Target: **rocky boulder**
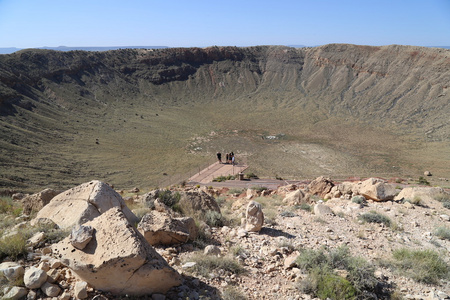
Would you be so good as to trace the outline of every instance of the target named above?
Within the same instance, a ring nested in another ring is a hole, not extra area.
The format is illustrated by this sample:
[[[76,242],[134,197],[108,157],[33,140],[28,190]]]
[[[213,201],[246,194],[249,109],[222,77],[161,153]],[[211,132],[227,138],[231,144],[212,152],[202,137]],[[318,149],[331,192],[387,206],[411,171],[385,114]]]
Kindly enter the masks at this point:
[[[418,197],[422,200],[425,201],[432,201],[436,197],[439,195],[443,195],[446,193],[445,192],[442,188],[438,187],[407,187],[402,190],[397,196],[393,199],[397,201],[402,200],[413,200]]]
[[[394,186],[385,182],[384,180],[376,178],[370,178],[362,182],[358,183],[358,193],[368,199],[376,201],[386,201],[393,200],[397,192]]]
[[[121,196],[108,185],[99,181],[93,181],[85,183],[59,194],[55,197],[42,209],[38,213],[32,224],[33,226],[40,218],[47,218],[53,221],[61,228],[68,228],[75,225],[79,225],[92,220],[113,207],[117,207],[121,209],[129,222],[133,224],[139,221],[137,217],[129,210]]]
[[[314,195],[318,195],[321,197],[323,197],[330,192],[334,185],[330,178],[327,178],[323,176],[320,176],[314,180],[308,185],[309,193],[310,193]]]
[[[181,197],[179,202],[180,206],[184,207],[193,212],[198,212],[215,211],[220,213],[220,208],[219,206],[213,197],[202,191],[186,191],[181,193]]]
[[[283,203],[287,204],[292,206],[302,204],[300,203],[305,203],[309,201],[309,197],[301,190],[295,190],[295,191],[287,193],[284,199],[283,198]]]
[[[314,214],[317,216],[334,215],[334,213],[330,207],[322,203],[319,203],[314,206]]]
[[[194,221],[191,217],[177,218],[172,218],[170,214],[156,211],[151,211],[144,216],[138,226],[138,229],[150,245],[175,245],[185,243],[189,240],[195,240],[198,234],[198,230]]]
[[[24,197],[21,201],[23,208],[23,212],[28,215],[32,213],[32,212],[36,212],[40,210],[51,201],[54,197],[60,193],[60,192],[56,191],[52,189],[46,189],[42,191],[41,192]]]
[[[245,225],[245,229],[250,232],[259,232],[261,229],[263,225],[264,221],[264,215],[262,209],[262,207],[260,203],[254,201],[250,201],[247,206],[246,213]]]
[[[52,246],[53,254],[57,257],[83,280],[95,289],[110,292],[117,295],[141,295],[157,293],[165,293],[172,287],[181,284],[181,277],[147,242],[141,234],[129,223],[125,214],[119,207],[114,207],[84,225],[94,227],[94,235],[92,239],[83,250],[79,250],[72,246],[69,237]]]

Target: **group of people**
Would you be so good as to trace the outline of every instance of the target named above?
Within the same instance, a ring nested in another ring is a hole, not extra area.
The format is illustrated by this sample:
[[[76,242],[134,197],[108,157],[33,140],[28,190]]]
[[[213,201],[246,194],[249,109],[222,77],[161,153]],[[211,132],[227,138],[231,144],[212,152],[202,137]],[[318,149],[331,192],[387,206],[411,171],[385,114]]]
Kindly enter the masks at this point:
[[[225,158],[225,164],[235,164],[235,157],[233,152],[229,152],[231,153],[226,153]],[[222,155],[219,151],[217,154],[217,158],[220,164],[222,164]]]

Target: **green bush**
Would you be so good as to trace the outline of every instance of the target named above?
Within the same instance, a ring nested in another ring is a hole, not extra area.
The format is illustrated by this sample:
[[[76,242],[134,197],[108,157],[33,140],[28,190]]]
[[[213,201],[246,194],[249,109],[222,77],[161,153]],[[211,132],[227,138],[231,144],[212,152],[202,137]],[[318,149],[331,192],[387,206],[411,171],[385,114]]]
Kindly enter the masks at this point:
[[[241,194],[243,191],[243,189],[237,188],[231,188],[230,190],[229,188],[228,194]]]
[[[256,175],[252,172],[247,172],[249,173],[245,173],[245,177],[248,179],[255,178],[253,179],[258,179],[258,176]]]
[[[419,176],[418,183],[423,185],[427,185],[429,186],[430,184],[427,180],[427,179],[422,176],[420,178]]]
[[[158,198],[162,203],[171,208],[173,208],[179,201],[181,197],[180,193],[178,192],[172,193],[172,191],[168,190],[163,190],[158,193]]]
[[[227,175],[229,176],[219,176],[213,179],[213,182],[223,182],[229,180],[235,180],[235,176],[231,175]]]
[[[21,216],[22,212],[22,208],[19,203],[13,201],[13,199],[9,197],[0,197],[0,214],[5,214],[12,215],[15,217]]]
[[[218,212],[210,210],[208,210],[204,215],[204,220],[206,224],[212,227],[220,227],[224,225],[224,220],[222,215]]]
[[[313,207],[310,205],[306,203],[301,203],[299,206],[300,209],[310,212],[313,210]]]
[[[435,235],[441,239],[450,240],[450,228],[442,226],[443,227],[438,227],[435,231]]]
[[[303,250],[297,258],[296,263],[298,267],[308,272],[308,278],[303,284],[302,288],[304,292],[312,293],[322,299],[330,298],[335,299],[352,299],[367,292],[373,292],[378,282],[374,275],[374,266],[362,258],[351,256],[348,247],[340,247],[327,253],[323,249],[317,250]],[[348,276],[343,278],[334,273],[334,269],[345,270],[348,272]]]
[[[192,256],[190,261],[196,262],[196,265],[192,269],[192,271],[205,277],[209,279],[210,273],[211,273],[220,269],[224,270],[225,272],[229,272],[230,274],[234,274],[238,275],[244,273],[245,270],[238,262],[231,258],[227,257],[208,256],[201,254],[197,254]]]
[[[449,209],[450,209],[450,202],[442,202],[443,207]]]
[[[261,192],[267,190],[268,188],[264,186],[252,186],[251,189],[257,191]]]
[[[26,241],[30,237],[22,232],[18,232],[20,233],[13,235],[0,239],[0,259],[7,257],[11,258],[13,260],[17,260],[18,258],[27,254],[26,245]]]
[[[383,224],[386,226],[390,227],[392,224],[392,222],[390,218],[384,215],[378,213],[374,211],[370,211],[372,212],[365,213],[358,217],[361,220],[365,222],[372,223],[376,223]]]
[[[364,196],[353,196],[351,200],[353,203],[362,204],[366,203],[366,200]]]
[[[440,257],[438,253],[431,250],[413,250],[402,248],[393,251],[394,264],[394,268],[402,273],[418,282],[421,282],[429,284],[438,284],[440,279],[450,279],[450,266]]]
[[[331,272],[325,272],[322,270],[317,272],[313,272],[313,274],[318,274],[312,276],[317,276],[317,291],[316,295],[321,299],[329,299],[327,298],[336,299],[356,299],[356,291],[352,284],[347,280]]]

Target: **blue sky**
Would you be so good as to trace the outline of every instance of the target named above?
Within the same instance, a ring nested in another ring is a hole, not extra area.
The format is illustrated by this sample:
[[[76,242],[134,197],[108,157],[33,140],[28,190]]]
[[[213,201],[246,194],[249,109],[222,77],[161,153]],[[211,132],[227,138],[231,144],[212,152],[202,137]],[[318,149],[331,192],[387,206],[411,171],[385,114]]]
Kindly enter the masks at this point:
[[[450,0],[379,0],[375,1],[325,0],[297,1],[285,0],[271,1],[263,0],[217,1],[123,0],[119,1],[113,0],[0,0],[0,47],[16,47],[20,48],[50,46],[154,46],[187,47],[194,46],[203,47],[215,45],[245,46],[262,45],[303,45],[312,46],[333,43],[348,43],[364,45],[381,45],[396,44],[426,46],[450,46]]]

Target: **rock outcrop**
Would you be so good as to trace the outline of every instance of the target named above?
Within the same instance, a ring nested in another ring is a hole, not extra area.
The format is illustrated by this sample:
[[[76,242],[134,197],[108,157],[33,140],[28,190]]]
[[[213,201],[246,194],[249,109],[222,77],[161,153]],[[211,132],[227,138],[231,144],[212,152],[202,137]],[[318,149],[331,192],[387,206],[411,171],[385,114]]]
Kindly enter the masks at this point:
[[[61,193],[57,191],[52,189],[46,189],[42,191],[41,192],[24,197],[21,201],[22,202],[23,210],[24,213],[29,215],[33,212],[35,212],[39,211],[52,200],[57,194]]]
[[[188,217],[180,218],[172,218],[170,214],[156,211],[151,211],[144,216],[138,226],[138,229],[150,245],[166,245],[164,246],[182,244],[190,240],[194,240],[197,236],[198,232],[195,222],[192,218]]]
[[[309,193],[310,193],[314,195],[318,195],[321,197],[323,197],[330,192],[334,185],[330,178],[327,178],[323,176],[320,176],[314,180],[308,185]]]
[[[365,198],[370,199],[376,201],[384,201],[393,200],[397,192],[394,186],[385,182],[384,180],[376,178],[370,178],[358,184],[357,189],[359,194],[363,195]]]
[[[202,191],[187,191],[181,193],[180,206],[187,207],[190,211],[194,212],[198,212],[215,211],[220,213],[220,208],[214,198],[208,194]]]
[[[248,205],[246,210],[245,229],[250,232],[259,232],[261,229],[263,225],[264,221],[264,215],[262,209],[262,207],[260,203],[254,201],[250,201]]]
[[[181,283],[181,277],[147,242],[144,238],[128,221],[124,213],[118,207],[114,207],[93,220],[84,224],[95,229],[95,235],[82,251],[71,246],[70,237],[52,246],[53,254],[61,259],[63,263],[71,269],[83,280],[94,288],[120,295],[142,295],[156,293],[165,293],[168,289]]]
[[[303,191],[299,189],[288,193],[283,200],[283,203],[293,206],[294,205],[299,205],[299,204],[308,202],[309,198]]]
[[[133,224],[138,222],[138,218],[129,210],[121,196],[108,185],[102,182],[94,180],[90,182],[85,183],[61,193],[52,199],[43,209],[39,211],[32,223],[36,224],[40,218],[46,218],[51,220],[62,228],[69,228],[75,225],[79,225],[92,220],[113,207],[117,207],[121,209],[129,222]]]

